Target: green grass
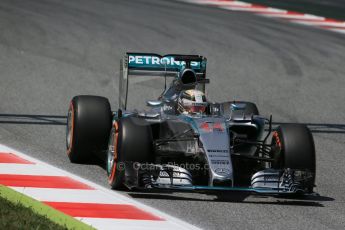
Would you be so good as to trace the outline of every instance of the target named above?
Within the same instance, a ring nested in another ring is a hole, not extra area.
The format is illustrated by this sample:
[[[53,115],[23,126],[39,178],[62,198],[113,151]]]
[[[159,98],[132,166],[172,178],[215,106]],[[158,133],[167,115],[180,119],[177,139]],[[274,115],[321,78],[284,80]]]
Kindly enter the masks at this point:
[[[50,229],[63,230],[67,228],[57,224],[51,221],[46,217],[39,215],[35,213],[29,208],[25,207],[19,203],[13,203],[5,199],[0,197],[0,229],[31,229],[35,230],[44,229]]]
[[[52,229],[56,230],[69,229],[76,229],[89,230],[93,228],[44,204],[31,198],[24,195],[4,186],[0,185],[0,229],[6,229],[10,230],[15,229],[37,230],[42,229],[46,230]]]

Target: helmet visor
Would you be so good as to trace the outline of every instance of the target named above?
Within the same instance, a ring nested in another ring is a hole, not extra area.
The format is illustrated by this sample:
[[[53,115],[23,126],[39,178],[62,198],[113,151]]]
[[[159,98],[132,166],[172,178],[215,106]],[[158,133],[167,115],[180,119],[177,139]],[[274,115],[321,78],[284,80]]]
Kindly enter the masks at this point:
[[[190,112],[195,113],[204,113],[206,109],[206,107],[204,106],[191,106],[190,108]]]

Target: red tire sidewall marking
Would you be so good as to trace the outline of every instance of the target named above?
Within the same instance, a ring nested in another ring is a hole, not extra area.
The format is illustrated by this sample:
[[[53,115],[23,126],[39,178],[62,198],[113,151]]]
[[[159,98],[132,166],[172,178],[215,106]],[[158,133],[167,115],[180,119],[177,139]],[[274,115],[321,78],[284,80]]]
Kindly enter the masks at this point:
[[[273,134],[273,136],[276,142],[276,144],[281,150],[282,146],[279,135],[277,131],[276,130]]]
[[[69,111],[73,111],[71,113],[71,127],[72,125],[71,129],[70,138],[69,142],[70,140],[70,145],[69,145],[67,150],[67,154],[70,155],[71,152],[73,147],[73,141],[74,137],[73,139],[74,131],[74,120],[75,112],[73,103],[71,100],[70,104]]]
[[[114,125],[115,133],[112,134],[113,135],[115,134],[114,143],[113,141],[114,156],[113,163],[110,176],[109,179],[109,183],[111,183],[115,180],[116,174],[117,163],[118,153],[117,154],[118,148],[118,122],[115,122]]]

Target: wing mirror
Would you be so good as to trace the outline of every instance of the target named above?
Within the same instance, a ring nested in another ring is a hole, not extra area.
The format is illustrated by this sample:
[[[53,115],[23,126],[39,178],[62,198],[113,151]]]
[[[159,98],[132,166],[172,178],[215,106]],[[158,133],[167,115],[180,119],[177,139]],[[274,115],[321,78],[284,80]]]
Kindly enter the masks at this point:
[[[158,107],[163,105],[163,102],[158,100],[151,100],[147,101],[147,106],[154,107]]]
[[[246,108],[246,104],[244,103],[232,103],[231,106],[231,110],[244,110]]]

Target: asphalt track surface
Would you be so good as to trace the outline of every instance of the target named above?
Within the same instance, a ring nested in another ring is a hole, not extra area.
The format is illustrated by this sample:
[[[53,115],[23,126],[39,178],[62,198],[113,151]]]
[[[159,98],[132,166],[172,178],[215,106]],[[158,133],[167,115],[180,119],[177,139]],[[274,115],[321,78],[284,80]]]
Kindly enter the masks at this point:
[[[74,0],[64,1],[32,0],[28,1],[10,0],[0,0],[0,142],[33,156],[107,187],[106,173],[101,167],[94,165],[78,165],[69,163],[65,151],[65,117],[70,99],[76,94],[94,94],[109,97],[114,109],[117,105],[118,64],[125,51],[135,51],[165,53],[191,53],[205,55],[208,59],[208,75],[211,79],[207,94],[211,100],[247,100],[256,102],[263,115],[273,114],[275,122],[299,122],[308,124],[314,135],[317,153],[317,191],[321,196],[302,199],[274,198],[231,193],[217,195],[173,193],[160,193],[156,194],[132,192],[129,196],[203,228],[210,229],[344,229],[345,223],[345,159],[344,155],[345,137],[345,65],[345,35],[239,12],[234,12],[170,1],[146,1]],[[155,80],[144,80],[134,83],[135,92],[140,96],[146,93],[158,93],[161,86]],[[132,104],[137,105],[144,103],[143,97],[134,97]]]

